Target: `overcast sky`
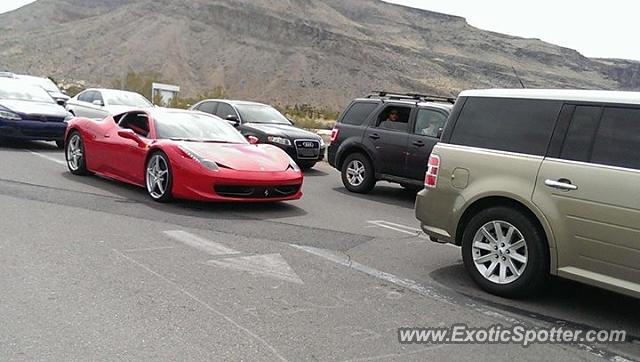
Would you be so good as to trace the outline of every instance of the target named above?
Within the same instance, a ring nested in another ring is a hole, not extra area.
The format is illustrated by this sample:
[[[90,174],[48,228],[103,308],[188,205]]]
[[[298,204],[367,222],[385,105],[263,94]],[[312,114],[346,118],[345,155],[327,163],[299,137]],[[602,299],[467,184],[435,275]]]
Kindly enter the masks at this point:
[[[542,39],[548,42],[576,49],[586,56],[595,57],[623,58],[640,60],[640,47],[635,41],[640,31],[640,23],[637,19],[640,8],[640,2],[633,0],[584,1],[574,0],[538,0],[534,1],[474,0],[387,0],[394,3],[462,16],[472,25],[480,28],[513,35]],[[32,2],[32,0],[0,0],[0,13],[8,11]]]

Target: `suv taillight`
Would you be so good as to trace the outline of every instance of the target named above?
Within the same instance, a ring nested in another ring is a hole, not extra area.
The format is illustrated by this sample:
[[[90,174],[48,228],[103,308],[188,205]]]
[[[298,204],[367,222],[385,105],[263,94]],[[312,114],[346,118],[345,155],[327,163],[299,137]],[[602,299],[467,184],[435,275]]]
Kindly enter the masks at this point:
[[[437,186],[437,182],[440,165],[440,157],[432,154],[429,159],[428,164],[428,168],[425,177],[425,187],[430,188],[434,188]]]
[[[333,127],[330,138],[331,143],[333,143],[338,137],[340,129],[336,126]]]

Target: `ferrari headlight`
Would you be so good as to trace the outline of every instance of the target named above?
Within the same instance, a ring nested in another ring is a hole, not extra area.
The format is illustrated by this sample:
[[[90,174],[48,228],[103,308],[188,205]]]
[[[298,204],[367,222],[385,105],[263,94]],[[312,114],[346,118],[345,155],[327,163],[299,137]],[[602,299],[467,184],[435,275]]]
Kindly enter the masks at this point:
[[[289,139],[281,137],[275,136],[268,136],[267,139],[270,142],[280,144],[282,145],[289,146],[291,145],[291,141]]]
[[[300,172],[301,170],[295,161],[289,156],[289,158],[290,162],[288,167],[287,170],[290,169],[291,169],[296,172]]]
[[[23,119],[17,114],[13,112],[9,111],[0,110],[0,118],[2,119],[14,121],[19,121]]]
[[[195,152],[187,147],[182,145],[178,146],[180,150],[190,158],[195,161],[202,165],[211,171],[219,171],[219,167],[218,166],[215,162],[205,159],[200,156]]]

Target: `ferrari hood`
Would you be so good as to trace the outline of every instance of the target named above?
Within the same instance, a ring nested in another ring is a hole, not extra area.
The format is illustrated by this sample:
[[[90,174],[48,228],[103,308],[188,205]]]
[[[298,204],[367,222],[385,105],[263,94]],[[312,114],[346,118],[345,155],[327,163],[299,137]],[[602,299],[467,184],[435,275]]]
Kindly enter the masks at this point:
[[[274,146],[268,145],[228,144],[187,142],[177,142],[178,145],[204,159],[215,162],[221,167],[241,171],[269,172],[286,171],[290,164],[290,158],[285,152]]]

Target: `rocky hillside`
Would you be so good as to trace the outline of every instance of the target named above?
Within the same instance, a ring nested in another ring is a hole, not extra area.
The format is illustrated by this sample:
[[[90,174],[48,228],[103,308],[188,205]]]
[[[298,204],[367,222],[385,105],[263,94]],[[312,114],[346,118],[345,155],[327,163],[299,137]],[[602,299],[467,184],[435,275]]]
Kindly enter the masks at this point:
[[[393,5],[376,0],[39,0],[16,11],[0,15],[0,69],[52,76],[57,79],[86,81],[93,84],[107,86],[131,69],[138,72],[155,71],[181,86],[186,96],[193,96],[221,85],[234,97],[286,104],[306,103],[338,110],[351,98],[375,89],[400,90],[454,94],[464,89],[483,87],[520,87],[513,71],[514,67],[527,87],[559,87],[640,90],[640,62],[587,58],[575,51],[532,39],[519,38],[480,30],[467,24],[463,18]]]

